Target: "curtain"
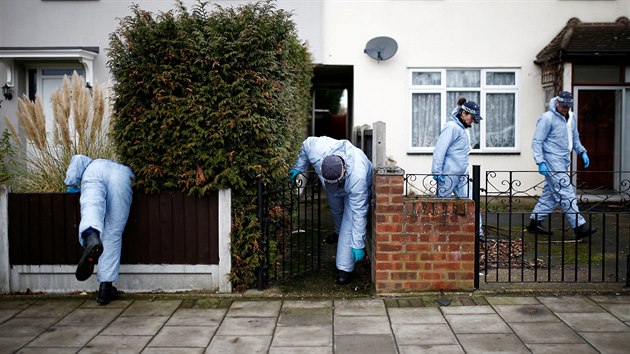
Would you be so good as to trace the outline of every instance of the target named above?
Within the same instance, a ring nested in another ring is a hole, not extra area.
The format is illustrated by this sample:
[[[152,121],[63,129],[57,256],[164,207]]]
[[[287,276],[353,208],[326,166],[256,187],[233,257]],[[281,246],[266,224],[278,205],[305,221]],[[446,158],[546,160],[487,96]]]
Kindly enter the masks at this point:
[[[515,93],[488,93],[486,96],[486,116],[483,118],[486,119],[486,143],[487,147],[515,147]]]
[[[412,147],[434,147],[441,129],[440,124],[441,111],[440,98],[440,93],[414,93],[412,96]]]

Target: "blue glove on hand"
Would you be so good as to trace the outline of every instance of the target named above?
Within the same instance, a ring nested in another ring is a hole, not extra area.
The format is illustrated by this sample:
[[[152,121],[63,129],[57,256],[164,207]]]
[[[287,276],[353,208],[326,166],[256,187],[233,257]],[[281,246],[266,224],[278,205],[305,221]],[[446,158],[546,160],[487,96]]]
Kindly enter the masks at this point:
[[[295,169],[291,169],[289,172],[289,175],[291,184],[294,184],[295,182],[296,177],[301,173],[299,170]]]
[[[586,151],[584,152],[583,152],[581,156],[583,160],[584,164],[584,168],[588,168],[590,164],[590,160],[588,156]]]
[[[444,176],[440,175],[433,175],[433,179],[437,181],[439,183],[444,183],[445,179]]]
[[[67,188],[67,192],[70,193],[78,193],[80,192],[80,188],[75,186],[68,186]]]
[[[364,249],[356,249],[352,248],[352,256],[355,262],[357,262],[363,259],[365,255],[365,253]]]
[[[546,176],[548,175],[550,171],[548,167],[545,162],[543,162],[538,165],[538,170],[541,175]]]

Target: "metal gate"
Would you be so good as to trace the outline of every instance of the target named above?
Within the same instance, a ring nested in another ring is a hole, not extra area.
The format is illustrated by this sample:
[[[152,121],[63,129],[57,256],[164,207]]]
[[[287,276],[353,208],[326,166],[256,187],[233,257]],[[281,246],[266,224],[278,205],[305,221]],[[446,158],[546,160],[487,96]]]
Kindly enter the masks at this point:
[[[480,268],[477,274],[486,283],[532,283],[536,282],[581,283],[620,283],[630,287],[630,187],[629,172],[579,172],[584,173],[612,174],[617,186],[616,190],[587,190],[580,187],[577,172],[564,173],[562,181],[575,190],[579,212],[590,226],[597,228],[597,232],[589,237],[577,241],[567,218],[578,218],[578,211],[564,213],[559,206],[552,213],[544,215],[543,228],[554,233],[550,235],[540,232],[527,231],[532,211],[544,187],[545,181],[536,171],[488,171],[485,175],[485,184],[480,190],[477,205],[481,205],[480,212],[483,219],[484,235],[478,239],[478,263]],[[559,199],[558,204],[573,202]],[[525,181],[537,181],[532,184]]]
[[[261,236],[259,240],[259,244],[263,252],[263,260],[257,274],[258,291],[273,283],[320,269],[322,262],[321,231],[321,218],[322,206],[321,202],[322,190],[319,180],[314,173],[308,173],[299,177],[294,185],[288,185],[277,188],[267,188],[259,182],[258,189],[258,217],[261,222]]]

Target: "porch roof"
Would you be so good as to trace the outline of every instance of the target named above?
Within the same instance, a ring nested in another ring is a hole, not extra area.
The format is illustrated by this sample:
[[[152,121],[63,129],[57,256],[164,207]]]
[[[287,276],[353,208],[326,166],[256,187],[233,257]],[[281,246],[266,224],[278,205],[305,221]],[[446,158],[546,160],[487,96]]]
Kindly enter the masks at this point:
[[[566,25],[550,43],[539,52],[534,63],[539,64],[556,61],[569,62],[584,60],[591,61],[595,58],[599,61],[613,61],[630,59],[630,20],[626,17],[620,17],[614,22],[596,22],[590,23],[582,22],[577,18],[571,18]]]

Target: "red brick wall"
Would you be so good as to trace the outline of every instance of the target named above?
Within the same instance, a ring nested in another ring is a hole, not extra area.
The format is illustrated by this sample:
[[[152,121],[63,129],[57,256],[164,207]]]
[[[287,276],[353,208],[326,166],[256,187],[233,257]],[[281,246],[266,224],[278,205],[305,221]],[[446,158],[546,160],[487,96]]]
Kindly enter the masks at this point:
[[[372,275],[377,293],[453,290],[470,290],[474,288],[474,240],[475,236],[474,215],[474,204],[473,200],[404,197],[404,170],[397,168],[393,169],[378,169],[375,174],[374,187],[375,204],[373,208],[372,257]]]

